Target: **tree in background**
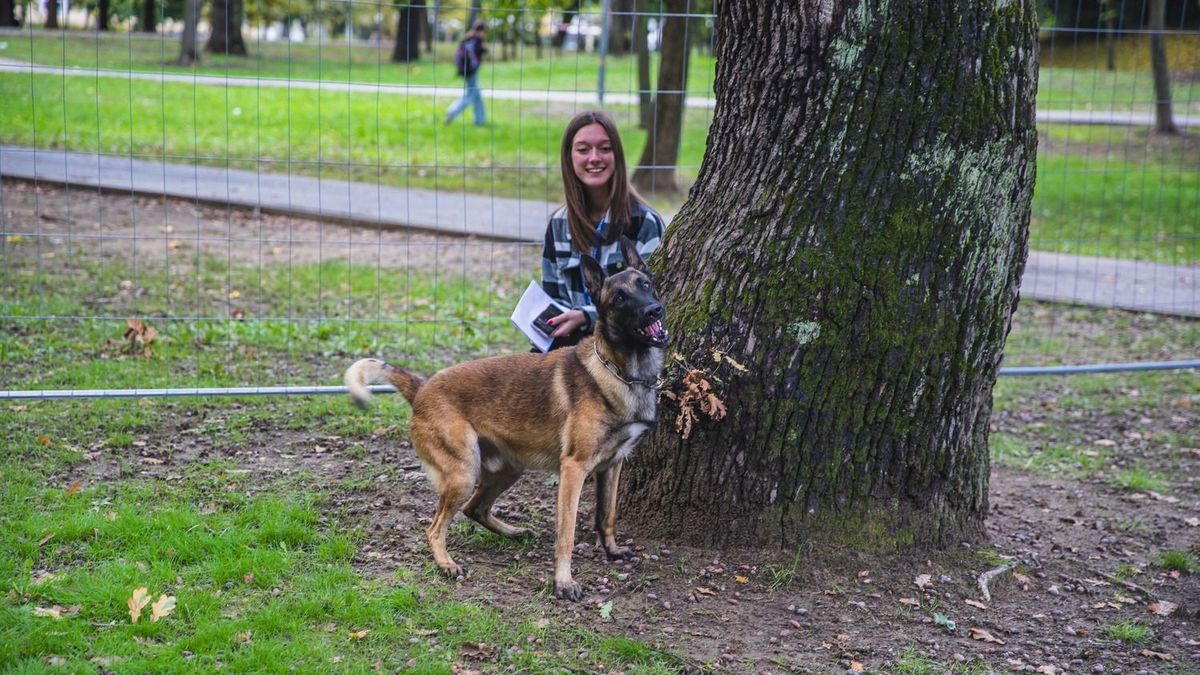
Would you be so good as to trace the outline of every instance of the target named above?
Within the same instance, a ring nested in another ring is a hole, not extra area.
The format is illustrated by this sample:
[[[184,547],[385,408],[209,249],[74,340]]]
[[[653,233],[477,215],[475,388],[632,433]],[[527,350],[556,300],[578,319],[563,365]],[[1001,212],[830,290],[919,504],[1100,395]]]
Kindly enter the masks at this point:
[[[815,545],[834,540],[893,546],[954,544],[981,534],[987,509],[989,420],[994,386],[1026,256],[1036,153],[1037,20],[1033,0],[986,4],[953,0],[863,0],[841,4],[819,0],[721,0],[716,19],[716,103],[702,168],[688,200],[673,220],[655,260],[674,351],[660,422],[622,475],[621,513],[631,532],[700,544]]]
[[[142,32],[153,33],[157,31],[157,17],[158,4],[156,0],[144,0],[141,7],[138,24],[138,30]]]
[[[425,12],[425,0],[409,0],[397,6],[397,31],[391,61],[405,63],[418,60],[420,56],[420,41],[422,26],[426,21]]]
[[[109,31],[109,22],[111,11],[111,0],[97,0],[96,10],[97,18],[97,30],[102,31]]]
[[[1150,8],[1149,27],[1151,31],[1150,46],[1155,95],[1155,130],[1160,133],[1169,134],[1177,134],[1178,130],[1173,120],[1169,70],[1168,66],[1166,48],[1163,37],[1166,0],[1150,0]]]
[[[689,50],[688,31],[688,0],[663,0],[664,12],[657,85],[654,97],[654,116],[647,133],[647,139],[632,180],[637,189],[647,194],[679,192],[675,166],[678,159],[683,122]]]
[[[197,35],[199,18],[202,7],[202,0],[186,0],[184,8],[184,26],[181,36],[181,48],[180,55],[176,62],[180,65],[189,66],[199,63],[200,55],[197,46]]]
[[[59,25],[58,21],[59,5],[58,0],[47,0],[46,8],[47,14],[45,25],[45,29],[58,29]]]
[[[650,67],[650,51],[648,41],[648,20],[649,4],[648,0],[634,0],[635,19],[633,33],[633,48],[636,53],[636,63],[639,109],[639,127],[645,130],[652,128],[654,121],[653,94],[651,90]]]
[[[244,14],[242,0],[212,0],[210,14],[212,27],[210,36],[204,48],[208,53],[240,56],[247,56],[247,49],[241,30]]]

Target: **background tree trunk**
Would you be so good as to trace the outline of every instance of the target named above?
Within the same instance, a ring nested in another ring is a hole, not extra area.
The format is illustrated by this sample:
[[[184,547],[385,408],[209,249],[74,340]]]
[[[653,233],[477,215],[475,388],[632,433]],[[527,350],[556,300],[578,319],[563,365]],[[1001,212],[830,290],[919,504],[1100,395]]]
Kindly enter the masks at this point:
[[[242,15],[242,0],[212,0],[210,15],[212,26],[210,37],[206,44],[205,49],[208,53],[243,56],[247,55],[247,49],[241,31]]]
[[[702,169],[689,199],[674,219],[655,262],[672,332],[671,349],[706,374],[729,409],[725,420],[700,419],[685,440],[673,428],[679,405],[664,399],[659,425],[622,475],[621,514],[628,531],[703,544],[820,544],[825,538],[877,547],[952,543],[980,534],[987,509],[988,430],[993,388],[1026,254],[1037,140],[1034,119],[1037,31],[1034,0],[1000,4],[937,0],[849,3],[724,0],[718,3],[716,105]],[[714,348],[749,370],[714,363]]]
[[[98,0],[97,7],[97,30],[102,31],[107,31],[110,29],[109,22],[111,11],[111,4],[110,0]]]
[[[0,0],[0,27],[15,27],[19,26],[15,13],[16,0]]]
[[[678,159],[684,111],[688,60],[688,19],[683,15],[687,9],[687,0],[664,0],[665,13],[660,50],[660,59],[656,93],[654,99],[654,119],[648,130],[647,140],[632,179],[637,189],[648,194],[678,192],[675,165]]]
[[[144,0],[141,9],[138,25],[138,30],[147,33],[154,33],[157,29],[157,0]]]
[[[609,25],[609,54],[615,56],[627,55],[632,49],[632,37],[634,22],[633,12],[635,0],[612,0],[610,8]]]
[[[424,0],[412,0],[399,5],[397,15],[397,31],[395,44],[391,57],[392,62],[404,63],[419,60],[420,56],[420,38],[421,24],[424,20]]]
[[[189,66],[199,62],[200,57],[197,47],[197,34],[199,17],[202,7],[202,0],[185,0],[184,13],[184,26],[181,36],[181,51],[178,61],[180,65]]]
[[[1155,94],[1155,128],[1157,132],[1167,134],[1177,134],[1178,130],[1173,120],[1169,70],[1165,44],[1163,37],[1165,14],[1165,0],[1150,0],[1149,12],[1150,10],[1149,25],[1151,32],[1150,45]]]
[[[58,29],[59,27],[58,19],[59,7],[58,0],[47,0],[47,16],[45,24],[45,29]]]
[[[639,109],[639,127],[646,130],[653,128],[654,111],[650,75],[650,55],[648,41],[648,25],[647,4],[644,0],[636,5],[638,13],[634,25],[633,43],[636,54]]]

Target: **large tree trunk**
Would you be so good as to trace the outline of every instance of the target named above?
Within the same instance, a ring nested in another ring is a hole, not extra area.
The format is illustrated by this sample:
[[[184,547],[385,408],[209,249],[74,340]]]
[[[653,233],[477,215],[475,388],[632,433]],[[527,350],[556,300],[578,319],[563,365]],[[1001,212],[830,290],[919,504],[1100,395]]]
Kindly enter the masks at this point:
[[[1152,31],[1150,41],[1151,56],[1156,103],[1155,104],[1155,128],[1157,132],[1167,134],[1177,134],[1178,130],[1173,120],[1169,70],[1165,44],[1163,36],[1165,13],[1165,0],[1151,0],[1149,26]]]
[[[247,55],[247,49],[241,31],[242,15],[242,0],[212,0],[211,12],[212,30],[209,38],[204,49],[209,53],[243,56]]]
[[[47,29],[58,29],[59,25],[58,21],[59,5],[58,0],[47,0],[46,8],[47,14],[46,22],[44,27]]]
[[[147,33],[154,33],[157,29],[157,0],[144,0],[141,9],[138,25],[139,31]]]
[[[688,57],[688,37],[687,0],[664,0],[664,23],[662,33],[658,79],[654,102],[655,116],[648,132],[647,141],[631,181],[638,189],[649,194],[678,192],[675,165],[678,159],[684,112]]]
[[[202,0],[185,0],[184,13],[184,26],[181,35],[181,51],[178,61],[180,65],[189,66],[199,62],[200,58],[197,46],[197,37],[199,16],[202,6]]]
[[[653,127],[654,112],[650,76],[650,57],[648,41],[648,17],[645,10],[647,4],[644,0],[639,3],[634,29],[633,41],[636,54],[639,109],[639,124],[640,128],[647,130]]]
[[[1000,4],[941,0],[848,3],[726,0],[718,3],[716,101],[704,162],[690,199],[677,213],[655,261],[675,351],[708,380],[729,411],[721,421],[701,416],[685,440],[674,428],[680,405],[664,398],[658,427],[624,473],[621,512],[629,531],[697,543],[783,545],[834,539],[873,546],[953,543],[980,534],[987,509],[988,433],[992,391],[1024,264],[1035,167],[1036,0]],[[716,349],[749,370],[743,374],[723,358]],[[680,367],[667,374],[678,383]]]
[[[18,27],[19,23],[16,17],[15,10],[16,5],[15,0],[0,0],[0,27]]]
[[[398,6],[396,39],[391,57],[391,62],[404,63],[418,60],[420,56],[420,39],[421,23],[424,19],[424,0],[410,0]]]

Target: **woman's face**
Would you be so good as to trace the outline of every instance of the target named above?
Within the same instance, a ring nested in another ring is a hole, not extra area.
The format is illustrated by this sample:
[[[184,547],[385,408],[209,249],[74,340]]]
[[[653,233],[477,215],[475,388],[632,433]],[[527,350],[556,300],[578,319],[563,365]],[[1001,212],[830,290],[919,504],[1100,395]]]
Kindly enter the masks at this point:
[[[615,160],[611,141],[603,126],[593,123],[579,129],[573,138],[571,154],[574,173],[588,192],[592,194],[599,194],[602,189],[608,187],[613,176]]]

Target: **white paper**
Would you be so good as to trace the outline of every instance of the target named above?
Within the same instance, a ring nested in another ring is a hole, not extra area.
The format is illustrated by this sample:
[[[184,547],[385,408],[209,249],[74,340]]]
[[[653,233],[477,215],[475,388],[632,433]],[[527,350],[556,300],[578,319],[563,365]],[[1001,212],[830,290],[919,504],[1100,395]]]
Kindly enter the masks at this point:
[[[531,281],[514,310],[510,318],[516,327],[521,330],[540,351],[547,352],[554,341],[533,327],[533,321],[551,305],[565,312],[568,308],[557,302],[543,290],[539,283],[535,281]]]

